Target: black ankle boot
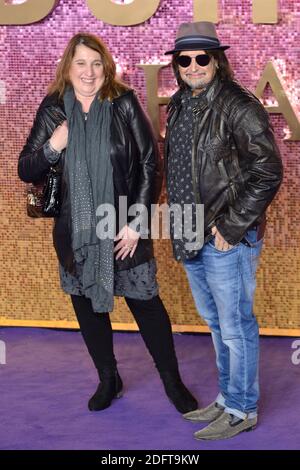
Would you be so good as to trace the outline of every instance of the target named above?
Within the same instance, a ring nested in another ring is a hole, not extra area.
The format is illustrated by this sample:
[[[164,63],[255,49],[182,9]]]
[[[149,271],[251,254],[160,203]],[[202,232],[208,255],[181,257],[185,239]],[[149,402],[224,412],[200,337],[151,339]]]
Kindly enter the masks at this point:
[[[170,400],[178,411],[183,414],[194,410],[198,408],[198,404],[197,401],[182,382],[179,372],[176,370],[174,371],[161,371],[159,372],[167,395]]]
[[[120,398],[122,395],[122,388],[123,384],[120,376],[117,370],[104,369],[98,370],[99,376],[101,381],[94,395],[90,399],[88,403],[88,407],[90,411],[99,411],[109,407],[111,403],[114,398]]]

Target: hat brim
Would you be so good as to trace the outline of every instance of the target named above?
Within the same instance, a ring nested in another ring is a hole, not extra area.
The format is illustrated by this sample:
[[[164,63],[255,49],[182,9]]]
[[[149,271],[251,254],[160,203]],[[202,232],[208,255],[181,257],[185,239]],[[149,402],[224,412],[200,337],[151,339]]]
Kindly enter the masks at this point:
[[[195,44],[191,44],[191,45],[184,47],[179,47],[169,51],[165,52],[164,56],[165,55],[168,55],[173,54],[177,52],[195,50],[225,50],[230,48],[230,46],[224,45],[218,47],[214,46],[210,46],[212,45],[206,47],[202,44],[203,45]]]

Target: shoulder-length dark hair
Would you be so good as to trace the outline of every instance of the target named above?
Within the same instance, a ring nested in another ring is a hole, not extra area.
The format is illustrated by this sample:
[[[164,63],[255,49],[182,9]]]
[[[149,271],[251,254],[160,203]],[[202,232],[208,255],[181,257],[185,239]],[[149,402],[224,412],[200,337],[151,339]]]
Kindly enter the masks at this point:
[[[103,65],[105,79],[100,91],[100,99],[103,100],[106,98],[111,100],[122,94],[130,88],[119,79],[116,76],[116,65],[106,45],[101,39],[94,35],[87,33],[79,33],[71,38],[57,67],[55,80],[50,85],[47,92],[50,94],[58,93],[61,99],[67,86],[71,84],[69,76],[69,72],[72,60],[75,54],[76,48],[78,45],[82,44],[91,49],[99,52]]]
[[[230,64],[226,56],[224,51],[220,50],[207,50],[206,53],[215,59],[218,64],[217,74],[218,74],[221,80],[225,81],[234,79],[234,74]],[[173,70],[178,84],[180,88],[185,88],[188,86],[183,81],[180,76],[179,67],[176,61],[177,58],[180,54],[180,52],[175,52],[177,53],[173,54],[172,63]]]

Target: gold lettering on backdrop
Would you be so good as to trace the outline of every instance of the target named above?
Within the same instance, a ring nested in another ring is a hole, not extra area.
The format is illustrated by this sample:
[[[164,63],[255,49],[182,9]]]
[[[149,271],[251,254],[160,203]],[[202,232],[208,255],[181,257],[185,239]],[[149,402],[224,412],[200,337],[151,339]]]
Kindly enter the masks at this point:
[[[286,94],[283,83],[271,61],[266,66],[255,90],[255,94],[260,100],[263,96],[263,93],[268,83],[269,83],[278,102],[278,106],[265,106],[265,108],[269,113],[282,114],[285,118],[292,134],[285,140],[292,141],[296,141],[300,140],[300,123]],[[158,96],[158,76],[159,72],[162,68],[168,66],[165,64],[152,64],[148,65],[139,64],[138,67],[143,69],[145,74],[146,88],[147,110],[156,134],[157,138],[163,139],[160,127],[160,106],[168,104],[170,98],[166,96]]]
[[[273,63],[272,62],[268,62],[258,83],[254,94],[260,99],[261,99],[268,82],[278,102],[278,106],[265,106],[265,109],[270,113],[282,114],[287,122],[291,133],[290,137],[283,140],[291,141],[300,140],[300,123],[285,91],[283,81],[280,76]]]
[[[214,23],[218,23],[218,0],[194,0],[193,5],[194,21],[209,21]]]
[[[252,13],[253,23],[268,23],[273,24],[278,22],[278,0],[252,0],[252,9]],[[193,0],[194,21],[210,21],[218,24],[218,0]],[[249,5],[251,1],[249,0]]]
[[[278,22],[278,0],[253,0],[252,11],[252,19],[253,23],[257,23],[274,24]]]
[[[147,111],[151,121],[157,138],[162,139],[161,131],[160,126],[160,106],[168,104],[169,100],[169,97],[163,96],[158,96],[158,75],[161,68],[168,66],[165,64],[139,64],[138,67],[144,70],[146,85]]]
[[[160,5],[160,0],[134,0],[129,4],[117,4],[110,0],[86,0],[88,6],[94,16],[99,19],[109,24],[123,26],[129,26],[142,23],[152,17]],[[59,0],[28,0],[21,4],[6,4],[5,0],[0,0],[0,25],[21,25],[33,23],[39,21],[49,14],[54,8]],[[273,24],[278,22],[278,0],[252,0],[252,17],[254,23],[268,23]],[[193,0],[194,21],[206,20],[216,23],[218,22],[218,0]]]
[[[133,2],[129,4],[117,4],[109,0],[87,0],[87,4],[90,10],[95,17],[111,25],[126,26],[134,25],[142,23],[154,15],[159,5],[160,0],[133,0]]]
[[[47,16],[54,8],[59,0],[28,0],[24,3],[20,4],[6,4],[4,0],[0,0],[0,25],[25,25],[37,22],[41,20]]]

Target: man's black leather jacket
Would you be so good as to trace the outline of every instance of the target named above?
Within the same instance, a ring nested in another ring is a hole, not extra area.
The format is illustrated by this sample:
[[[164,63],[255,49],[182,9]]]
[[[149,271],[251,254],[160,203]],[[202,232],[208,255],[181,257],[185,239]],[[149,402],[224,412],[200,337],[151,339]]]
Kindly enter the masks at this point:
[[[211,228],[214,224],[226,241],[233,245],[241,241],[249,228],[259,225],[264,219],[266,210],[279,188],[283,175],[283,169],[280,154],[274,138],[273,130],[267,113],[257,98],[234,81],[222,81],[216,76],[205,97],[194,111],[196,117],[195,122],[192,158],[192,168],[195,203],[204,204],[205,219],[204,223],[205,241],[211,237]],[[165,169],[168,174],[169,142],[170,132],[180,112],[182,91],[180,89],[172,98],[170,103],[165,145]]]

